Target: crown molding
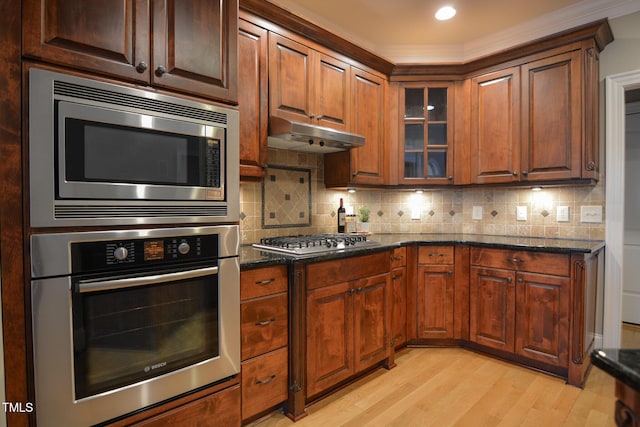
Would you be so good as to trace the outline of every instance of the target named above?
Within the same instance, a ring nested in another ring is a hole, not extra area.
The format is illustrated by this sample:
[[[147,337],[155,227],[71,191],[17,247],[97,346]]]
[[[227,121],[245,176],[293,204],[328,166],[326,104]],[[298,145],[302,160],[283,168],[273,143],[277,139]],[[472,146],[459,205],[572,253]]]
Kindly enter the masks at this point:
[[[373,50],[397,64],[406,63],[466,63],[519,45],[595,21],[607,18],[612,19],[640,11],[640,1],[634,0],[596,0],[594,1],[584,1],[536,18],[525,23],[502,31],[497,32],[461,45],[390,45],[378,46]]]

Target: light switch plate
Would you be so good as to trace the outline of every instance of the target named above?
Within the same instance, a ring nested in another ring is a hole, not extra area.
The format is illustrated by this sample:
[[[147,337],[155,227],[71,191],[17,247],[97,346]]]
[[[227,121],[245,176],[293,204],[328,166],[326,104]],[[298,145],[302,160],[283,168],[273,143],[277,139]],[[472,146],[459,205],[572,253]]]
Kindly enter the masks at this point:
[[[586,223],[602,223],[602,206],[581,206],[581,222]]]
[[[418,207],[412,207],[411,210],[411,219],[414,220],[419,220],[421,215],[421,209]]]
[[[483,214],[483,207],[481,206],[473,206],[472,211],[472,220],[482,220]]]
[[[517,206],[516,209],[516,220],[519,221],[526,221],[527,219],[527,206]]]
[[[569,206],[558,206],[557,209],[557,222],[569,222]]]

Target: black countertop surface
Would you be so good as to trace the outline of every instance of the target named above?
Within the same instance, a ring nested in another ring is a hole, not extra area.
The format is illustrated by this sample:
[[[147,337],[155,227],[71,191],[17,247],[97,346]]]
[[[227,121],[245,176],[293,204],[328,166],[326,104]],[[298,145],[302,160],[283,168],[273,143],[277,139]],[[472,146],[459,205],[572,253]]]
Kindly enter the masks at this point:
[[[637,391],[640,392],[640,349],[604,349],[600,350],[594,350],[591,355],[592,363],[620,381]]]
[[[240,247],[240,263],[242,269],[257,268],[263,266],[294,262],[314,262],[370,253],[416,243],[425,245],[430,244],[467,244],[475,246],[502,248],[518,250],[519,249],[561,253],[592,253],[604,247],[604,241],[593,240],[555,239],[548,238],[467,234],[431,233],[425,234],[376,234],[368,236],[368,240],[380,242],[380,246],[357,249],[344,250],[323,254],[317,254],[304,258],[271,253],[257,250],[248,244]]]

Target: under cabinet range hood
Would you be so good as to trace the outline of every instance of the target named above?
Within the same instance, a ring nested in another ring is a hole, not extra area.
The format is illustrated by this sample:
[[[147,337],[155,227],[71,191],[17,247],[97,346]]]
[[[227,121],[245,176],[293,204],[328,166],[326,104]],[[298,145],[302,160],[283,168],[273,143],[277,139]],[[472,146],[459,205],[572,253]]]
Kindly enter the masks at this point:
[[[340,131],[330,128],[312,125],[307,123],[292,121],[273,116],[269,119],[269,129],[268,146],[270,147],[298,151],[320,153],[320,154],[346,150],[365,145],[365,137],[357,134]]]

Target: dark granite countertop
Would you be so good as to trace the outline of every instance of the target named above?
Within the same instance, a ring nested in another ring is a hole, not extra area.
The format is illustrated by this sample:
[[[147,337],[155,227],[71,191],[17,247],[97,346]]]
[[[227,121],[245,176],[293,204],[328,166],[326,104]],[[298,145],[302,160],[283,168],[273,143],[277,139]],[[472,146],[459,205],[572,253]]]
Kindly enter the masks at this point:
[[[479,246],[512,249],[517,249],[562,253],[591,253],[600,250],[604,245],[604,241],[595,240],[558,239],[531,237],[484,235],[476,234],[456,234],[440,233],[408,234],[385,233],[372,235],[367,239],[379,242],[380,246],[321,254],[302,259],[286,255],[269,253],[257,250],[249,245],[243,245],[240,249],[240,262],[242,270],[277,264],[288,263],[295,261],[312,262],[370,253],[416,243],[425,245],[432,244],[466,244],[474,246]]]
[[[600,350],[594,350],[591,355],[592,363],[623,383],[637,391],[640,392],[640,349],[604,349]]]

